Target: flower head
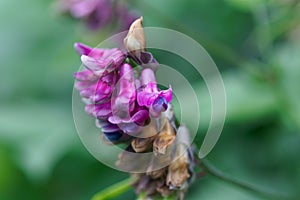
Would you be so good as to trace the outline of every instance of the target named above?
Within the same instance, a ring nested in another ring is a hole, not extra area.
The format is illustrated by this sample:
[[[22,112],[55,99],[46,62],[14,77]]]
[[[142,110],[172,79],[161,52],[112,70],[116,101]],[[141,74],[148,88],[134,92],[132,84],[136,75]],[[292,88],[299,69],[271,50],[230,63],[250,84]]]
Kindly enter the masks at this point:
[[[179,128],[175,123],[175,118],[171,103],[172,99],[172,90],[171,86],[165,90],[159,90],[155,76],[155,70],[158,66],[158,62],[153,57],[151,53],[146,51],[146,46],[142,24],[142,17],[133,23],[125,40],[125,45],[129,53],[124,53],[119,48],[107,49],[92,48],[77,42],[74,46],[81,58],[84,69],[74,74],[76,80],[75,87],[85,103],[85,111],[95,118],[97,127],[103,132],[102,137],[106,142],[114,144],[119,143],[123,143],[129,145],[120,155],[116,165],[123,170],[134,172],[144,169],[143,173],[136,175],[138,178],[134,186],[137,193],[144,192],[148,198],[157,195],[167,197],[182,198],[184,193],[189,185],[193,176],[193,157],[191,151],[189,137],[189,133],[186,127],[182,125]],[[149,157],[138,156],[139,154],[153,152]],[[129,61],[133,61],[143,67],[137,67]]]

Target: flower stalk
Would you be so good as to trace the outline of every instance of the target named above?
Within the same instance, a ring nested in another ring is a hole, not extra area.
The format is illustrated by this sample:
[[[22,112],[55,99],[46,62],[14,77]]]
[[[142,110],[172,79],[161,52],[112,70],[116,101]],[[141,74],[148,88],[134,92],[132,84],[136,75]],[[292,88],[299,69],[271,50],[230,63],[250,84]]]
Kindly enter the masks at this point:
[[[131,189],[131,185],[134,181],[134,179],[132,178],[128,178],[113,185],[97,193],[93,196],[91,200],[107,200],[112,199],[122,194],[130,189]]]

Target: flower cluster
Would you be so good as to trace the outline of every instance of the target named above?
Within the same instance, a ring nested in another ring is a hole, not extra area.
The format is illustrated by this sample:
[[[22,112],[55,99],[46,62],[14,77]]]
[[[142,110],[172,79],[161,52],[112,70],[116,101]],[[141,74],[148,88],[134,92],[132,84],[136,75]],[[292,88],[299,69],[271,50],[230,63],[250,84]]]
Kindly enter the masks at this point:
[[[115,144],[122,142],[130,145],[119,157],[117,164],[119,167],[131,171],[135,171],[130,168],[136,165],[142,165],[142,162],[137,159],[130,160],[127,153],[140,153],[153,152],[153,157],[150,163],[146,163],[147,172],[140,174],[133,174],[138,178],[134,185],[137,193],[144,193],[149,197],[157,195],[166,196],[174,195],[182,198],[193,176],[193,157],[191,151],[189,140],[189,134],[187,128],[182,125],[177,128],[171,104],[172,98],[172,90],[171,86],[165,90],[160,90],[157,84],[155,76],[155,71],[158,67],[158,63],[153,57],[151,53],[146,51],[146,45],[144,33],[142,26],[142,17],[133,22],[130,28],[127,37],[123,40],[127,53],[118,48],[110,49],[106,49],[92,48],[80,43],[75,43],[75,49],[80,55],[84,69],[74,74],[76,80],[75,87],[79,92],[85,103],[85,111],[96,119],[96,125],[102,130],[105,141]]]
[[[135,15],[128,10],[127,5],[119,1],[114,2],[111,0],[60,0],[57,4],[57,8],[63,13],[68,13],[73,17],[77,19],[82,19],[86,24],[88,28],[92,30],[96,30],[106,26],[106,25],[116,23],[120,29],[120,31],[127,30],[136,17]]]
[[[108,140],[112,142],[118,142],[122,138],[128,138],[128,136],[138,133],[144,125],[150,121],[150,116],[157,117],[162,112],[166,110],[168,104],[172,99],[172,89],[162,90],[158,89],[153,69],[145,67],[142,69],[139,76],[135,78],[135,71],[131,65],[125,59],[129,57],[127,53],[119,49],[106,49],[92,48],[77,42],[74,47],[81,56],[81,60],[85,69],[75,73],[76,82],[75,86],[86,103],[86,112],[97,119],[97,124],[102,130]],[[138,59],[140,62],[153,64],[153,58],[151,53],[147,52],[151,59]]]

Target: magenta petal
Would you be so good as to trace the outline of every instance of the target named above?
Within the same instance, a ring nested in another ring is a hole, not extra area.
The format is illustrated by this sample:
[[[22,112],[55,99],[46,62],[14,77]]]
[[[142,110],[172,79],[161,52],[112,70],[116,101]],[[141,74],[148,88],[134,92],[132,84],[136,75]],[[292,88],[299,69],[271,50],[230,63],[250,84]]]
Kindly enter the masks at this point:
[[[132,122],[136,122],[135,123],[142,126],[143,124],[144,126],[144,122],[149,118],[149,112],[146,110],[141,110],[137,112],[132,116],[133,117],[129,120]]]
[[[172,88],[170,84],[169,89],[165,90],[162,90],[159,95],[160,97],[164,97],[169,104],[172,100],[172,96],[173,92],[172,94]]]
[[[79,53],[77,54],[84,55],[88,55],[92,52],[92,48],[88,46],[81,43],[75,43],[74,46],[75,50]]]
[[[84,82],[79,81],[75,82],[75,85],[74,85],[77,90],[81,91],[90,87],[93,85],[96,85],[96,83],[92,82]]]
[[[113,115],[114,116],[110,116],[108,119],[109,122],[113,124],[118,124],[123,122],[123,121],[120,117]]]
[[[152,69],[147,68],[143,70],[141,74],[142,85],[146,85],[150,83],[150,82],[155,83],[156,83],[156,80],[155,75]]]
[[[74,76],[76,80],[81,81],[94,81],[98,79],[98,77],[93,74],[94,73],[89,70],[82,70],[84,71],[79,71],[74,73]]]
[[[123,131],[126,133],[130,133],[131,134],[140,132],[142,129],[142,127],[138,125],[137,124],[132,122],[133,123],[124,123],[119,125],[119,126],[122,130]]]
[[[75,1],[70,9],[71,14],[75,17],[78,18],[82,18],[87,16],[93,12],[93,10],[95,10],[97,4],[97,0],[87,0],[89,1],[83,0],[85,1]]]
[[[107,103],[97,104],[92,104],[86,105],[85,109],[87,113],[95,117],[99,118],[108,117],[111,113],[111,103],[109,102],[105,102]]]
[[[96,93],[96,85],[94,84],[95,85],[91,85],[91,86],[84,89],[82,89],[80,90],[80,94],[82,97],[89,98]]]
[[[154,101],[155,101],[156,95],[151,93],[149,93],[142,91],[143,92],[139,92],[137,95],[137,101],[139,106],[145,106],[149,108]]]
[[[172,90],[171,85],[169,89],[159,91],[155,82],[150,82],[143,88],[139,89],[137,96],[137,101],[140,107],[141,106],[145,106],[148,108],[152,107],[151,106],[158,98],[163,97],[168,103],[171,102],[172,98]]]
[[[130,118],[130,113],[134,108],[134,104],[136,97],[136,89],[134,83],[134,73],[132,67],[128,64],[123,64],[120,69],[120,78],[118,83],[116,87],[118,92],[112,96],[112,110],[114,115],[124,119],[126,119]]]
[[[81,58],[81,60],[84,66],[93,72],[95,75],[100,76],[104,75],[105,69],[108,64],[109,64],[108,61],[100,59],[95,59],[95,58],[84,55],[82,55]]]
[[[144,123],[149,117],[149,112],[146,110],[140,110],[131,117],[129,118],[121,118],[117,116],[110,116],[108,120],[109,122],[114,124],[127,123],[131,123],[144,124]]]

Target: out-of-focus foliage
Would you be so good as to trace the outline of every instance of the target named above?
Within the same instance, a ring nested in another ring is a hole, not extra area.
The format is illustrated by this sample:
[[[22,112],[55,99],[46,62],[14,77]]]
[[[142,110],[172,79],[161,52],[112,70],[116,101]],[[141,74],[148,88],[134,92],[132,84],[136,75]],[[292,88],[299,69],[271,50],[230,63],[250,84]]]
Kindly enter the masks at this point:
[[[227,118],[223,133],[216,147],[208,157],[216,166],[232,176],[249,182],[264,189],[284,193],[299,193],[300,185],[300,79],[300,16],[300,8],[297,0],[202,0],[181,1],[177,0],[133,0],[128,2],[144,16],[145,26],[160,26],[174,29],[189,35],[201,43],[214,59],[222,73],[227,93]],[[72,73],[78,69],[80,61],[72,46],[75,41],[84,41],[94,46],[108,35],[108,30],[98,33],[89,33],[77,22],[66,17],[57,16],[52,8],[52,1],[29,0],[25,1],[9,0],[0,0],[0,52],[1,58],[0,93],[0,199],[88,199],[99,190],[127,177],[125,173],[118,172],[103,165],[96,160],[84,149],[77,135],[72,119],[71,100],[73,81]],[[196,181],[188,194],[187,199],[261,199],[253,194],[208,176]],[[200,144],[210,118],[210,100],[202,79],[194,75],[192,70],[187,67],[186,76],[191,77],[195,87],[202,91],[199,95],[201,112],[200,132],[196,142]],[[154,53],[158,60],[175,67],[185,67],[185,63],[169,55]],[[134,199],[133,190],[118,199]]]

